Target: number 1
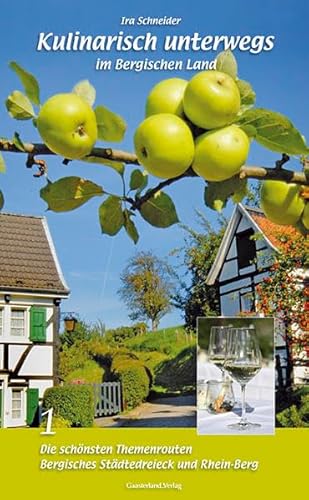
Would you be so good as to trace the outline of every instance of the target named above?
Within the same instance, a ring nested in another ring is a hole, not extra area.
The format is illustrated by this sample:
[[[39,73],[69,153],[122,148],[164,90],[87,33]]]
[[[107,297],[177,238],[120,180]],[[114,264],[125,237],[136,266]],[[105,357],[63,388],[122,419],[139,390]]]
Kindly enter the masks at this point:
[[[47,415],[47,418],[46,431],[41,432],[40,434],[43,435],[53,435],[57,433],[51,430],[52,426],[52,420],[53,412],[53,408],[51,408],[45,412],[42,413],[42,417],[46,415]]]

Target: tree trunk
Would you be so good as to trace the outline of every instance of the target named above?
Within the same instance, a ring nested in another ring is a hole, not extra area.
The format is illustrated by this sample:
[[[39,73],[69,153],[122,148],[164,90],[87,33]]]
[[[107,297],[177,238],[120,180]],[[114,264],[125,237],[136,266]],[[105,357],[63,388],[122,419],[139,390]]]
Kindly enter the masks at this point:
[[[151,318],[151,325],[152,331],[156,331],[158,329],[159,321],[157,318]]]

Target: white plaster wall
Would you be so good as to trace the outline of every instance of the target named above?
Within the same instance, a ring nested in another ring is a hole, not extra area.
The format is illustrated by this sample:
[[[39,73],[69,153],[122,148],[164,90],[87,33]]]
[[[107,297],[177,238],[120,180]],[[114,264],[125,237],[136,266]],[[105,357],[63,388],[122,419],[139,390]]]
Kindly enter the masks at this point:
[[[53,380],[29,380],[29,388],[34,388],[39,389],[39,398],[43,398],[43,397],[45,390],[51,387],[53,387]]]
[[[50,375],[51,377],[53,373],[53,350],[52,346],[43,346],[34,346],[25,361],[22,368],[19,373],[20,376],[43,375],[44,376]]]
[[[14,370],[16,365],[24,351],[26,350],[28,346],[26,344],[25,346],[21,345],[16,345],[12,344],[14,345],[9,345],[9,368],[10,370]]]

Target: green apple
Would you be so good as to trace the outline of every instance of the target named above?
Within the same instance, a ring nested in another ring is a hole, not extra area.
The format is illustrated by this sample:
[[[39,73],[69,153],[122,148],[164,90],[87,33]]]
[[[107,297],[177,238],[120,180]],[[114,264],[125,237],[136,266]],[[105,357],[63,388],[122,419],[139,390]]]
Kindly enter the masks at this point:
[[[195,142],[195,155],[192,167],[197,174],[208,181],[223,181],[235,175],[239,172],[241,167],[245,162],[249,153],[250,141],[244,131],[235,125],[231,125],[223,128],[209,131],[204,133],[197,138]]]
[[[94,111],[88,103],[76,94],[72,93],[56,94],[46,101],[43,105],[39,113],[37,121],[37,128],[44,142],[49,148],[53,152],[69,159],[79,159],[84,157],[89,154],[97,138],[97,125]]]
[[[150,92],[147,98],[146,105],[146,111],[145,113],[146,117],[160,113],[170,113],[184,118],[183,101],[184,92],[188,82],[186,80],[178,78],[170,78],[162,81],[155,85]]]
[[[302,217],[302,222],[306,229],[309,231],[309,202],[306,202],[305,204],[305,208]]]
[[[197,74],[189,81],[185,91],[183,105],[186,116],[197,126],[207,130],[225,126],[233,122],[240,108],[241,103],[239,90],[234,80],[227,74],[217,71],[205,71]]]
[[[299,220],[305,207],[305,200],[300,196],[301,188],[299,185],[286,183],[282,181],[267,180],[262,183],[261,192],[261,207],[266,216],[273,222],[282,225],[295,225]]]
[[[140,124],[135,133],[134,140],[136,154],[139,161],[150,174],[164,179],[177,177],[186,171],[192,163],[194,155],[194,140],[190,129],[182,119],[175,115],[162,113],[153,115],[147,118]]]

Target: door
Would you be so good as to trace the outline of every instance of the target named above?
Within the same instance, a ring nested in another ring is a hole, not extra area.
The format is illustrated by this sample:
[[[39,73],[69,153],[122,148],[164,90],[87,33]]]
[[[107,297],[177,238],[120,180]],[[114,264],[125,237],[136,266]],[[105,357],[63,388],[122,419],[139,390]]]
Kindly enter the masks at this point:
[[[25,397],[25,388],[17,388],[13,387],[15,388],[11,388],[11,399],[10,412],[10,416],[8,424],[9,427],[14,427],[25,426],[26,422],[25,405],[26,402]]]

